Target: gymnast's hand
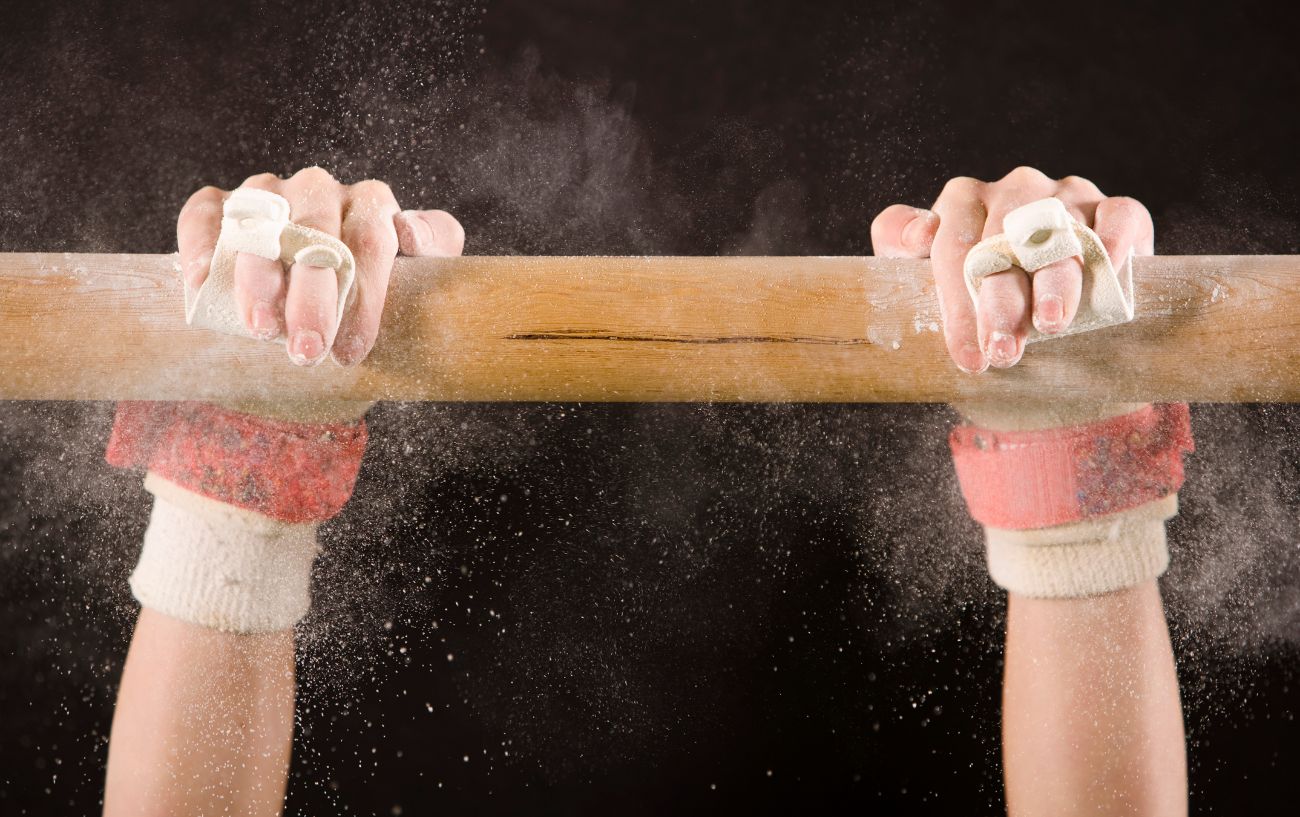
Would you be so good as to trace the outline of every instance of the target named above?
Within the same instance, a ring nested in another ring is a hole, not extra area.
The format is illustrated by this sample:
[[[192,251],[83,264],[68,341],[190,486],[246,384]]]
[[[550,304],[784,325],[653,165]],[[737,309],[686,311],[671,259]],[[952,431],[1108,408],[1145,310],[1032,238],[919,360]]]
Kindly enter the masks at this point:
[[[1042,268],[1030,276],[1017,267],[988,276],[978,290],[978,305],[972,304],[964,279],[963,264],[968,251],[983,238],[1003,232],[1003,216],[1020,206],[1047,197],[1059,198],[1074,218],[1096,231],[1117,269],[1125,262],[1131,249],[1138,255],[1153,254],[1153,227],[1150,213],[1134,198],[1104,196],[1094,183],[1073,175],[1055,181],[1036,169],[1021,166],[994,183],[958,176],[947,183],[931,210],[896,204],[884,209],[873,222],[871,232],[875,254],[886,258],[931,258],[947,348],[956,365],[968,373],[980,373],[990,365],[1001,368],[1013,366],[1023,355],[1030,319],[1037,330],[1048,335],[1062,332],[1073,320],[1080,301],[1083,269],[1078,256]]]
[[[456,218],[441,210],[401,210],[388,184],[373,179],[345,186],[320,167],[310,167],[284,180],[268,172],[250,177],[241,186],[277,193],[290,202],[290,220],[340,238],[352,251],[356,264],[356,298],[334,334],[338,295],[336,274],[330,269],[295,263],[288,277],[282,263],[241,252],[235,261],[235,300],[245,326],[262,339],[272,339],[285,332],[290,360],[299,365],[316,365],[331,351],[338,364],[355,365],[368,355],[376,340],[395,255],[444,257],[462,254],[465,233]],[[209,185],[192,194],[180,213],[177,228],[182,271],[191,289],[197,290],[207,276],[221,227],[222,205],[230,192]]]

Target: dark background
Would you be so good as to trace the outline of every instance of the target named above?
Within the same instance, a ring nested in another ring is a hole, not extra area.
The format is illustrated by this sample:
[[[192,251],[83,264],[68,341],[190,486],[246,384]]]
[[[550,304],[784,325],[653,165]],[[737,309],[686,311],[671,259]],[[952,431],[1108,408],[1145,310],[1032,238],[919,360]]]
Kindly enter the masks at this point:
[[[320,163],[344,180],[387,179],[405,206],[446,207],[466,224],[469,254],[868,254],[871,217],[893,201],[928,204],[951,175],[997,178],[1020,163],[1088,178],[1150,206],[1160,253],[1299,253],[1296,99],[1300,84],[1292,21],[1265,4],[1152,4],[627,2],[507,0],[465,3],[0,3],[0,251],[170,252],[175,211],[194,188]],[[301,629],[299,724],[289,814],[993,814],[1001,809],[998,727],[1003,597],[984,575],[978,530],[964,515],[944,446],[952,414],[937,406],[380,405],[371,414],[372,441],[356,498],[327,531],[311,615]],[[135,610],[125,586],[149,509],[138,479],[101,465],[111,405],[4,403],[0,418],[0,814],[96,814],[113,697]],[[1300,643],[1296,411],[1283,406],[1194,406],[1197,451],[1171,532],[1175,563],[1165,580],[1189,728],[1193,810],[1200,814],[1290,814],[1300,740],[1295,689]]]

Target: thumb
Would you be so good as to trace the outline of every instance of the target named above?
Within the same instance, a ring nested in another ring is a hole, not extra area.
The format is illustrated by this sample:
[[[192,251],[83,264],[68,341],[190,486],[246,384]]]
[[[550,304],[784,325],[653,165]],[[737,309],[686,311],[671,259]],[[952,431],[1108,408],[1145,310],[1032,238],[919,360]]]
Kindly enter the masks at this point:
[[[871,235],[874,252],[878,257],[893,258],[926,258],[930,256],[932,246],[939,227],[939,216],[929,210],[897,204],[887,208],[878,215],[871,225]]]
[[[442,210],[405,210],[394,215],[394,224],[398,237],[400,254],[412,257],[450,257],[462,255],[466,236],[463,227],[450,213]]]

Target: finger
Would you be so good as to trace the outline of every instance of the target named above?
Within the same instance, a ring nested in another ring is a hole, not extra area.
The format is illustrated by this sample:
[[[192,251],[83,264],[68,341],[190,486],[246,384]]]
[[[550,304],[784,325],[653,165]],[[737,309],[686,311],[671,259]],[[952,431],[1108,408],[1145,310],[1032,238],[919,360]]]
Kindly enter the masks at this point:
[[[1021,271],[1015,276],[1030,286],[1032,299],[1010,299],[1010,289],[997,299],[1003,309],[1012,309],[1012,303],[1022,304],[1025,314],[1012,313],[985,316],[981,305],[981,345],[991,357],[992,365],[1002,367],[1013,365],[1023,352],[1031,316],[1033,325],[1045,334],[1054,334],[1065,329],[1076,314],[1081,295],[1083,269],[1079,258],[1070,258],[1042,267],[1033,274],[1032,283]],[[1018,188],[1000,190],[994,196],[989,208],[989,216],[983,232],[984,238],[1002,233],[1006,215],[1024,204],[1051,196],[1058,186],[1041,174],[1023,173]],[[1081,219],[1085,216],[1080,209],[1063,202],[1074,218]],[[1009,330],[1013,336],[1014,343],[1002,337]],[[994,286],[996,290],[1010,286],[1004,281]],[[997,346],[997,358],[992,357],[992,347]]]
[[[939,224],[939,216],[928,210],[897,204],[887,208],[876,217],[871,226],[871,234],[874,255],[884,258],[928,258]]]
[[[985,207],[981,198],[984,185],[974,179],[963,177],[949,181],[933,209],[940,220],[931,251],[932,263],[947,349],[959,368],[971,373],[983,371],[989,364],[979,342],[975,305],[971,301],[964,279],[963,266],[966,255],[979,239],[985,222]]]
[[[207,186],[192,194],[181,210],[177,222],[177,237],[182,275],[190,289],[197,290],[207,277],[221,227],[222,209],[226,193],[218,188]]]
[[[1075,317],[1081,298],[1083,268],[1080,259],[1076,257],[1062,260],[1039,269],[1033,274],[1031,287],[1033,300],[1032,319],[1033,324],[1041,333],[1049,335],[1059,333],[1068,327]]]
[[[990,187],[1006,189],[1030,189],[1053,188],[1056,182],[1038,169],[1027,166],[1018,166],[1006,174],[1002,179],[995,183]]]
[[[1139,202],[1129,197],[1111,197],[1103,200],[1097,205],[1094,229],[1105,247],[1113,265],[1118,269],[1127,261],[1131,252],[1137,255],[1151,255],[1154,251],[1154,229],[1150,212]]]
[[[401,255],[415,257],[454,257],[463,254],[465,235],[463,227],[450,213],[442,210],[409,210],[399,213],[394,219]]]
[[[1082,259],[1076,257],[1059,261],[1042,268],[1034,273],[1031,284],[1033,301],[1032,324],[1043,334],[1056,334],[1067,329],[1076,316],[1081,297],[1083,274]],[[1055,197],[1061,200],[1072,217],[1084,225],[1093,225],[1098,205],[1104,198],[1097,186],[1089,180],[1076,176],[1067,176],[1059,181]]]
[[[285,316],[289,339],[288,351],[291,361],[300,366],[313,366],[321,361],[333,342],[338,293],[337,273],[333,268],[294,263],[290,271]]]
[[[300,171],[283,183],[283,194],[290,204],[290,220],[296,224],[318,230],[334,237],[339,237],[344,191],[343,186],[326,171],[318,167],[310,167]]]
[[[1026,204],[1050,197],[1057,189],[1055,184],[1040,174],[1041,179],[1025,173],[1022,180],[1013,185],[1004,182],[990,188],[988,199],[988,214],[981,237],[986,238],[1004,233],[1004,217],[1012,211]]]
[[[978,319],[979,341],[991,365],[1000,368],[1012,366],[1019,360],[1023,352],[1027,335],[1027,319],[1030,291],[1028,276],[1016,267],[1008,270],[990,275],[982,280],[978,294]]]
[[[322,360],[334,341],[338,291],[336,272],[332,268],[295,263],[291,266],[285,304],[285,325],[288,338],[287,350],[290,358],[296,365],[313,366]],[[335,237],[340,236],[343,201],[343,186],[326,171],[318,167],[310,167],[299,171],[283,183],[283,194],[290,204],[290,218],[295,224],[317,230]]]
[[[1104,198],[1098,186],[1089,179],[1075,175],[1071,175],[1062,178],[1058,181],[1058,185],[1072,196],[1091,199],[1098,201]]]
[[[400,209],[389,187],[379,181],[365,181],[352,186],[349,190],[350,200],[342,224],[342,239],[352,250],[356,265],[356,300],[342,321],[333,348],[334,359],[342,365],[355,365],[369,353],[377,336],[394,259],[398,249],[398,240],[394,220]]]
[[[234,300],[245,327],[260,339],[267,340],[277,337],[281,333],[285,283],[283,265],[277,260],[240,252],[236,254],[234,265]],[[249,177],[240,185],[240,189],[256,189],[280,193],[285,182],[273,173],[261,173]]]
[[[1052,196],[1061,201],[1072,218],[1088,225],[1096,205],[1094,184],[1078,177],[1070,177],[1055,183],[1042,174],[1029,168],[1014,170],[993,195],[984,232],[985,238],[1004,232],[1004,218],[1013,210],[1027,203]],[[1067,328],[1077,312],[1081,294],[1083,269],[1080,258],[1071,258],[1054,263],[1035,271],[1030,286],[1032,308],[1026,307],[1035,327],[1044,334],[1055,334]],[[1011,365],[1023,351],[1026,337],[1016,334],[1014,347],[1003,339],[999,345],[1001,353],[995,365]],[[1023,327],[1026,334],[1029,322],[1022,316],[1003,316],[1009,323],[1013,317],[1016,326]],[[987,351],[989,339],[986,334],[984,343]]]
[[[1051,195],[1056,191],[1058,184],[1039,170],[1026,166],[1020,166],[1013,169],[997,182],[985,186],[984,196],[988,211],[981,238],[987,238],[1002,233],[1004,216],[1016,208]]]
[[[273,192],[278,192],[284,183],[284,180],[272,173],[267,172],[254,175],[246,178],[240,186],[242,188],[247,188],[267,190]]]
[[[241,252],[236,254],[234,268],[234,296],[237,307],[246,327],[259,339],[269,340],[278,336],[281,331],[280,315],[283,310],[286,296],[283,266],[280,262]]]
[[[1092,181],[1076,176],[1066,176],[1059,181],[1055,197],[1062,201],[1071,215],[1085,225],[1091,226],[1094,222],[1097,205],[1105,198],[1098,187]]]

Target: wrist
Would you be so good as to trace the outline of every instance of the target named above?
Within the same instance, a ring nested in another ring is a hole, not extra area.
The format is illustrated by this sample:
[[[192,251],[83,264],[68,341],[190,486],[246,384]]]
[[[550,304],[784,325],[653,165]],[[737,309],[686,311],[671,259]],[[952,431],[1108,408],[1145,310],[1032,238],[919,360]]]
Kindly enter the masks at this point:
[[[144,469],[190,492],[286,523],[321,522],[337,514],[352,494],[367,441],[365,421],[306,422],[255,415],[207,403],[124,402],[119,405],[105,459],[116,467]]]
[[[1057,598],[1097,595],[1133,586],[1161,575],[1169,563],[1164,522],[1177,513],[1177,492],[1184,479],[1182,455],[1193,449],[1187,404],[1117,404],[1068,406],[962,406],[963,415],[980,423],[958,426],[950,437],[955,467],[970,514],[984,526],[990,576],[1002,588],[1030,597]]]
[[[1142,404],[1138,410],[1072,425],[1008,430],[961,424],[951,432],[950,443],[961,488],[972,517],[987,527],[1018,530],[1046,528],[1131,509],[1176,493],[1184,479],[1182,455],[1194,449],[1186,403]]]
[[[1172,494],[1161,499],[1127,510],[1079,522],[1033,530],[1012,530],[984,527],[987,564],[991,579],[1001,588],[1023,596],[1037,598],[1075,598],[1105,594],[1135,586],[1162,575],[1168,567],[1169,557],[1166,535],[1166,521],[1178,513],[1177,494]]]
[[[156,497],[138,564],[129,581],[134,596],[144,606],[185,622],[230,632],[253,633],[291,629],[306,613],[310,605],[310,569],[317,552],[317,522],[287,523],[195,493],[150,471],[144,485]]]
[[[129,582],[136,598],[146,607],[192,624],[241,633],[289,629],[308,611],[311,565],[317,552],[316,532],[319,523],[335,515],[351,495],[366,444],[364,420],[312,422],[255,415],[207,403],[121,403],[105,458],[114,466],[146,469],[144,485],[156,498],[138,565]]]

